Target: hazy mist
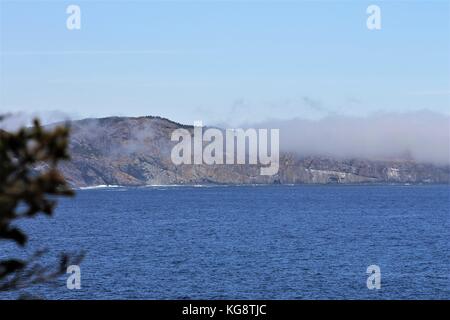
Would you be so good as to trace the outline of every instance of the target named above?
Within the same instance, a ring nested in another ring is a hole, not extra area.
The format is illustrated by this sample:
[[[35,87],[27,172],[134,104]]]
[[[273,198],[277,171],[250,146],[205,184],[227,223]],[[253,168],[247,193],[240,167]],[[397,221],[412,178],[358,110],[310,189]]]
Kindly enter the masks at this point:
[[[245,127],[272,128],[280,128],[280,150],[293,152],[303,155],[319,155],[343,158],[354,157],[372,159],[413,159],[419,162],[430,162],[436,164],[450,164],[450,116],[426,111],[420,111],[411,113],[386,113],[363,117],[329,116],[319,120],[305,120],[301,119],[283,120],[273,120],[249,125]]]

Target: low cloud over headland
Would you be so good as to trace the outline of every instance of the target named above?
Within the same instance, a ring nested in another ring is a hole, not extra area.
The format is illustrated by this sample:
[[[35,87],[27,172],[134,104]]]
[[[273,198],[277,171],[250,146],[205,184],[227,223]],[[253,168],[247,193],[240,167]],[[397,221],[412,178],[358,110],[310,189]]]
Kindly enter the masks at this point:
[[[450,116],[428,111],[419,111],[408,113],[380,113],[364,117],[328,116],[318,120],[306,120],[298,118],[287,120],[271,120],[245,126],[251,127],[280,128],[280,147],[282,151],[294,152],[303,155],[318,155],[342,158],[393,159],[412,159],[416,161],[444,165],[450,164]]]

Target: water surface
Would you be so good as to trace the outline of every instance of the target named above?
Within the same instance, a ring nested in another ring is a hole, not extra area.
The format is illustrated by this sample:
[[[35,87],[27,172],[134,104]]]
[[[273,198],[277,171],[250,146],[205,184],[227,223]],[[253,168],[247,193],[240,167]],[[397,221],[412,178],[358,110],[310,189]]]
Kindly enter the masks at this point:
[[[65,278],[61,278],[56,287],[43,286],[26,291],[50,299],[338,299],[450,299],[450,244],[449,186],[216,186],[212,187],[182,187],[112,188],[78,191],[75,199],[61,200],[54,219],[43,218],[25,223],[25,227],[31,232],[31,249],[48,247],[52,256],[63,250],[72,251],[85,250],[87,254],[81,266],[82,290],[69,291],[65,285]],[[381,267],[381,290],[368,290],[366,268],[373,264]],[[7,245],[1,256],[12,256],[19,251]]]

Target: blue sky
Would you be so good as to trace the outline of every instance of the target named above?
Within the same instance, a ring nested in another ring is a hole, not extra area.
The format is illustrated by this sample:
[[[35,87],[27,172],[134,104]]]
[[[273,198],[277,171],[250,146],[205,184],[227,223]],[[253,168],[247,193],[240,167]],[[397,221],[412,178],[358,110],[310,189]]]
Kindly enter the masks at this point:
[[[360,116],[380,112],[407,112],[424,109],[450,114],[450,5],[448,1],[322,1],[318,2],[308,1],[195,1],[0,1],[1,21],[0,112],[26,112],[59,111],[78,118],[117,115],[159,115],[184,123],[202,120],[206,123],[234,123],[272,119],[306,118],[315,119],[328,115]],[[77,3],[81,9],[81,30],[69,31],[66,27],[66,6]],[[381,7],[382,29],[374,31],[366,28],[366,9],[371,3]]]

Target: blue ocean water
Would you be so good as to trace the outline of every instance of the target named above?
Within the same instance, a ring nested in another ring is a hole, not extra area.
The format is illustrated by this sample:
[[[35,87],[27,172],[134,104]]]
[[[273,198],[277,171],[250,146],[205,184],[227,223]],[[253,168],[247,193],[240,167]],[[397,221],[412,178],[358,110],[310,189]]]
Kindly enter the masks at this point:
[[[48,247],[50,256],[62,251],[85,250],[86,256],[81,265],[81,290],[66,289],[66,277],[62,277],[55,286],[40,286],[26,291],[49,299],[450,299],[450,186],[355,186],[329,185],[325,186],[243,186],[110,188],[94,190],[79,190],[75,198],[60,200],[54,219],[42,218],[31,221],[24,221],[21,225],[32,234],[28,253],[35,249]],[[366,285],[368,266],[374,264],[381,268],[381,290],[369,290]],[[1,257],[17,255],[20,250],[2,243]],[[0,294],[0,298],[14,298],[15,294]]]

